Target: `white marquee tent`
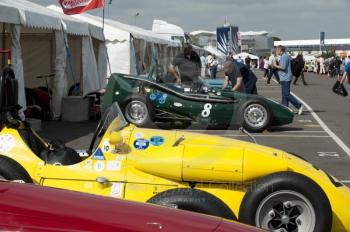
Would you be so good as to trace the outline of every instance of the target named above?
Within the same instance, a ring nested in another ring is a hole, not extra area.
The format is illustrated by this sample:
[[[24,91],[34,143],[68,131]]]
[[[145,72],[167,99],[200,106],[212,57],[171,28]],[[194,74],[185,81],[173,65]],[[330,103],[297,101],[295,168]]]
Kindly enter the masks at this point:
[[[131,25],[124,24],[114,20],[105,19],[104,31],[110,66],[110,73],[137,74],[141,74],[147,72],[147,69],[151,66],[153,58],[157,58],[160,63],[164,65],[164,70],[166,70],[166,66],[171,62],[171,58],[175,56],[181,48],[181,44],[175,41],[169,40],[151,31],[147,30]],[[102,18],[85,13],[83,14],[75,15],[72,17],[94,25],[98,27],[102,27]],[[62,11],[59,7],[52,5],[47,8],[57,11]]]
[[[67,87],[72,81],[71,79],[75,76],[77,82],[82,82],[83,95],[104,86],[105,72],[102,67],[105,67],[104,52],[103,32],[95,26],[56,12],[36,4],[23,0],[0,0],[0,27],[2,34],[0,40],[2,45],[10,47],[12,56],[12,65],[19,83],[19,103],[24,108],[26,107],[25,92],[24,87],[34,87],[40,81],[32,77],[39,75],[47,74],[55,72],[55,76],[51,82],[52,94],[51,108],[55,117],[59,117],[61,113],[61,105],[63,96],[67,94]],[[96,63],[95,53],[99,55]],[[69,66],[71,70],[68,72]]]

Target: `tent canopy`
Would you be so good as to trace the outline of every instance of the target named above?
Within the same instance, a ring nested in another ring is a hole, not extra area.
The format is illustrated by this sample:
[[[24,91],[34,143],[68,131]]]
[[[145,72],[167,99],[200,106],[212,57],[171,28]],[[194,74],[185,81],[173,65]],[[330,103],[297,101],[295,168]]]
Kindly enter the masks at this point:
[[[163,37],[151,31],[135,26],[126,24],[113,20],[109,19],[105,19],[105,24],[104,31],[106,40],[111,42],[115,41],[122,42],[130,40],[130,34],[133,38],[145,40],[147,42],[155,43],[160,44],[165,44],[169,46],[173,46],[176,47],[180,46],[180,43],[175,41],[166,39]],[[101,30],[102,26],[102,18],[90,14],[84,13],[83,14],[73,15],[73,18],[75,18],[93,25]],[[61,8],[54,5],[47,6],[47,8],[51,9],[57,12],[62,12]],[[96,28],[91,29],[96,31]]]
[[[103,35],[101,30],[92,25],[75,19],[66,15],[54,12],[47,8],[25,0],[0,0],[0,22],[21,25],[25,27],[41,29],[56,30],[62,30],[62,28],[69,34],[83,36],[89,36],[91,35],[97,39],[103,40]]]

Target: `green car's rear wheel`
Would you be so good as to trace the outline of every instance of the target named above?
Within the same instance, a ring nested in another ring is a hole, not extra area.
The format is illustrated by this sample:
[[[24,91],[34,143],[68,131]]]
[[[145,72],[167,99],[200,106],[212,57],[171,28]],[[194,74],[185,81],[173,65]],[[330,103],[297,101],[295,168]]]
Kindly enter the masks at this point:
[[[266,129],[267,129],[270,124],[271,120],[271,112],[268,106],[264,102],[255,100],[253,101],[247,102],[243,108],[242,113],[243,123],[243,127],[247,130],[251,132],[260,132]]]
[[[146,100],[142,97],[134,97],[129,101],[127,102],[124,108],[124,113],[126,120],[135,125],[141,127],[147,126],[151,126],[152,125],[152,121],[151,117],[152,113],[150,110]]]

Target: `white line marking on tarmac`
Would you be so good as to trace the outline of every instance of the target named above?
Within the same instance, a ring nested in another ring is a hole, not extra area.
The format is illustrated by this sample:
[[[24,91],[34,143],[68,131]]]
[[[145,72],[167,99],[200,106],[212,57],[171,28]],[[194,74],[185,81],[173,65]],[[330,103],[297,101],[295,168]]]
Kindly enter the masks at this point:
[[[325,131],[316,130],[308,131],[302,131],[293,130],[289,131],[271,131],[274,133],[328,133]],[[186,130],[186,132],[214,132],[212,133],[219,132],[217,133],[224,132],[230,132],[226,130],[210,130],[194,129],[189,129],[191,130]],[[253,135],[259,135],[262,133],[250,133]],[[233,130],[231,131],[232,133],[237,132],[237,133],[240,131],[236,130]]]
[[[341,183],[350,183],[350,180],[340,180]]]
[[[290,93],[299,100],[309,111],[314,118],[329,135],[329,136],[333,138],[333,139],[344,151],[349,157],[350,155],[350,149],[336,134],[329,129],[329,128],[322,120],[307,103],[293,93]]]
[[[295,135],[255,135],[254,133],[254,137],[278,137],[295,138],[331,138],[331,136],[327,135]],[[249,137],[246,135],[233,135],[215,134],[209,134],[211,135],[215,135],[229,137]]]

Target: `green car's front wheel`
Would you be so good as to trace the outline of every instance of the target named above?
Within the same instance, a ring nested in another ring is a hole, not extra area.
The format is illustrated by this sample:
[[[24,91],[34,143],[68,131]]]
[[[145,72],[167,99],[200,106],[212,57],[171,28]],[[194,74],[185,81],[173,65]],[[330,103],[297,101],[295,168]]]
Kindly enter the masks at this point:
[[[270,124],[272,116],[271,115],[271,111],[267,104],[266,105],[263,101],[259,101],[253,100],[255,101],[250,101],[245,104],[242,110],[243,126],[244,128],[250,132],[261,132],[266,129],[267,129]]]

